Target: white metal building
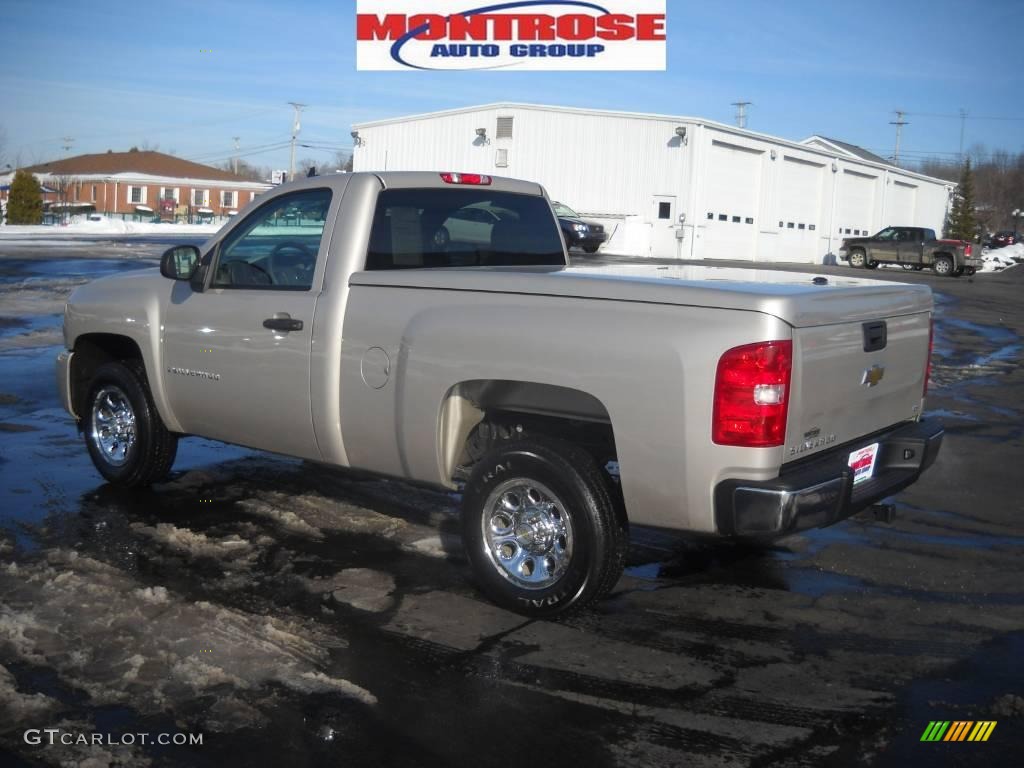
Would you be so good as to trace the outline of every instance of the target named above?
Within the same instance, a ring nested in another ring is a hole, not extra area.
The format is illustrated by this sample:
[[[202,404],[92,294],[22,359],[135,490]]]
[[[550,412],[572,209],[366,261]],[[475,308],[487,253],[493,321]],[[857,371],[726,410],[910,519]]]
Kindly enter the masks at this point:
[[[798,143],[702,119],[508,103],[500,103],[353,125],[354,170],[448,170],[509,176],[541,182],[552,197],[615,230],[605,251],[662,257],[744,259],[755,261],[819,262],[835,251],[842,236],[873,233],[887,225],[921,226],[941,230],[953,187],[951,183],[898,168],[858,147],[817,135]]]

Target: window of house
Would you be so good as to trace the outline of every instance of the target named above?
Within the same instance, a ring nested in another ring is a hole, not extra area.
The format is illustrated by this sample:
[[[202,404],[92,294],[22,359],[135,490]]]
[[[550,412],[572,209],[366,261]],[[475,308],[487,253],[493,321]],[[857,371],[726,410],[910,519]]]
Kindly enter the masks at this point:
[[[671,202],[659,202],[658,211],[658,218],[661,220],[666,220],[671,218]]]
[[[804,230],[806,225],[803,223],[799,223],[798,225],[798,229],[800,230]]]
[[[208,204],[209,200],[209,190],[195,189],[193,193],[192,205],[197,206],[204,206]]]
[[[97,185],[92,185],[91,196],[91,201],[94,202],[97,200]]]
[[[740,223],[742,217],[738,216],[732,216],[732,223]]]
[[[796,228],[794,222],[788,222],[787,224],[787,228],[790,229]]]
[[[816,225],[814,224],[810,224],[809,226],[808,224],[808,229],[812,231],[816,230]]]
[[[172,200],[178,203],[179,196],[179,192],[178,188],[161,188],[161,200]]]
[[[719,214],[718,216],[718,220],[721,221],[727,221],[729,217],[725,214]]]
[[[235,203],[235,191],[221,191],[221,203],[222,207],[226,207],[230,208],[234,207]]]
[[[142,204],[146,203],[146,187],[142,186],[129,186],[128,191],[128,202],[134,204]]]
[[[752,217],[749,217],[745,218],[745,223],[749,225],[751,225],[754,223],[754,219]]]

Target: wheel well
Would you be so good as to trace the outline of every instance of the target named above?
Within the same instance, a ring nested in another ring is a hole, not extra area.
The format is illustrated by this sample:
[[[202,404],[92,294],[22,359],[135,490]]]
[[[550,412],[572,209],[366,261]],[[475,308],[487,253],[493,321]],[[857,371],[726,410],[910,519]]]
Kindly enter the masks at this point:
[[[544,434],[576,443],[590,452],[601,464],[616,457],[614,435],[610,417],[604,405],[595,397],[580,390],[547,384],[501,380],[475,380],[460,383],[450,390],[442,406],[439,450],[444,478],[456,478],[474,464],[497,442],[531,434]]]
[[[113,334],[86,334],[76,339],[71,364],[71,397],[76,413],[82,413],[88,386],[98,368],[106,363],[130,359],[142,359],[141,351],[136,342],[127,337]]]

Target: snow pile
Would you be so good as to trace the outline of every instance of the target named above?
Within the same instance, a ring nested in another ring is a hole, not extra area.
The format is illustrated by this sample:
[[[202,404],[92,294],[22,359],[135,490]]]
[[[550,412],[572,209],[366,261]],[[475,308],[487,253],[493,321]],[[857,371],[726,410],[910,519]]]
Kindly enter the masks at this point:
[[[74,551],[57,549],[30,563],[0,565],[0,653],[8,660],[55,669],[63,683],[87,693],[93,705],[123,704],[145,713],[163,712],[168,706],[216,692],[221,699],[254,711],[254,719],[265,719],[273,709],[273,700],[264,700],[275,683],[300,693],[330,692],[372,707],[377,697],[354,683],[331,674],[333,653],[347,643],[315,622],[295,616],[273,617],[180,596],[164,586],[146,586],[132,575]],[[0,666],[0,714],[8,723],[48,710],[53,703],[45,696],[20,690]],[[213,537],[189,538],[179,529],[135,529],[203,553],[215,547]],[[379,584],[384,594],[391,585]]]
[[[982,253],[984,264],[980,271],[985,272],[992,272],[999,271],[1014,266],[1024,260],[1024,243],[1017,243],[1003,248],[991,250]]]
[[[191,224],[138,222],[112,218],[102,217],[98,220],[77,219],[66,225],[9,225],[0,227],[0,237],[51,236],[98,234],[162,234],[166,235],[189,234],[214,234],[221,228],[221,224]]]

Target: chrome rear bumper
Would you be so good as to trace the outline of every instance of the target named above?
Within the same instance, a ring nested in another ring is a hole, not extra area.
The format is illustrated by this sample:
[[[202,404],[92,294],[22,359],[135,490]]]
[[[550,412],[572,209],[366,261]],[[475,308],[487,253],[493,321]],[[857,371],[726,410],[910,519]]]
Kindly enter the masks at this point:
[[[715,488],[715,515],[717,531],[722,535],[760,537],[779,536],[810,528],[830,525],[852,515],[914,483],[936,459],[944,436],[942,424],[932,420],[921,420],[876,434],[783,467],[779,477],[768,481],[725,480]],[[847,463],[850,452],[873,443],[879,444],[874,473],[870,479],[853,486],[853,473]]]

